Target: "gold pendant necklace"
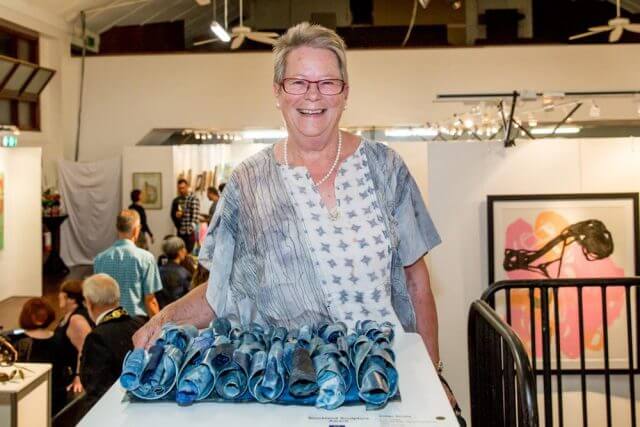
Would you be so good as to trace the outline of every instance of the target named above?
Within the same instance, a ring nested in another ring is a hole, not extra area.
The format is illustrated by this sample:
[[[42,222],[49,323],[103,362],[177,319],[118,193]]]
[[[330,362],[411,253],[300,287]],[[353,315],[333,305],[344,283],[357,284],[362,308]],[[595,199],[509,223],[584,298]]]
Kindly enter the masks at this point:
[[[329,218],[331,221],[335,221],[339,219],[340,215],[340,212],[337,206],[334,207],[334,208],[328,211]]]

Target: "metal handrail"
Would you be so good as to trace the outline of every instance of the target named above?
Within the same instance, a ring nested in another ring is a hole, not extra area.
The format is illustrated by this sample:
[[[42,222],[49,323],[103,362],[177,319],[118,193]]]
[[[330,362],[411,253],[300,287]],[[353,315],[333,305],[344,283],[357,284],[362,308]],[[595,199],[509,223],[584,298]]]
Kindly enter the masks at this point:
[[[476,364],[477,355],[481,354],[486,356],[488,352],[480,346],[492,345],[492,342],[478,342],[478,338],[475,333],[475,327],[480,319],[495,332],[500,336],[502,351],[506,351],[509,356],[506,360],[495,360],[494,363],[499,363],[503,382],[513,381],[513,378],[504,377],[507,367],[501,365],[512,360],[515,367],[515,377],[517,385],[517,401],[512,403],[517,404],[518,414],[518,425],[531,427],[538,426],[538,412],[536,394],[536,384],[527,353],[521,341],[514,331],[496,313],[486,301],[474,301],[470,307],[468,325],[469,329],[469,349],[471,354],[470,361],[471,387],[473,391],[475,378],[474,371],[479,368]],[[485,416],[478,416],[478,406],[484,402],[477,402],[476,396],[472,396],[472,425],[495,425],[496,418],[489,419]],[[496,387],[496,384],[483,384],[482,387]],[[506,406],[511,402],[505,402]]]

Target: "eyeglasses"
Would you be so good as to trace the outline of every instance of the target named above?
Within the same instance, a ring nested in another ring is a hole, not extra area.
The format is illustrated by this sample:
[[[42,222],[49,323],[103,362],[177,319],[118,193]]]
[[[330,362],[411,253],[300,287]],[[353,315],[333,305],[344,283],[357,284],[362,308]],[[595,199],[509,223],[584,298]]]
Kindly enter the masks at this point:
[[[306,94],[312,84],[316,84],[319,92],[324,95],[337,95],[343,92],[345,85],[346,85],[344,81],[340,79],[324,79],[316,81],[312,81],[304,79],[294,78],[285,78],[281,85],[284,91],[289,94],[298,95]]]

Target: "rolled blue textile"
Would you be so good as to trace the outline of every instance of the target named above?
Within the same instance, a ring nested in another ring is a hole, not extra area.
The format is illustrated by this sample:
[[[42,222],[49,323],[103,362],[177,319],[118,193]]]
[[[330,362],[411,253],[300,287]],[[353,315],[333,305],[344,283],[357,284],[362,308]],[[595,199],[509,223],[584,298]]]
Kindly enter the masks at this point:
[[[156,400],[165,396],[173,389],[177,382],[177,375],[182,362],[184,353],[178,348],[172,345],[167,345],[164,350],[158,363],[153,370],[145,368],[138,387],[129,391],[135,396],[147,400]]]
[[[185,351],[198,333],[197,329],[191,325],[179,326],[169,323],[163,326],[160,336],[146,354],[140,349],[134,350],[127,355],[123,363],[123,375],[121,375],[121,384],[135,396],[142,399],[153,400],[159,399],[165,396],[175,387],[183,361]]]
[[[310,350],[311,348],[311,342],[314,336],[314,332],[312,327],[308,325],[303,325],[298,331],[296,343],[297,346]]]
[[[254,354],[251,364],[251,370],[249,382],[249,390],[252,396],[259,402],[263,403],[272,402],[278,399],[283,392],[286,384],[285,379],[284,354],[282,342],[277,338],[272,344],[268,354],[263,351],[259,351]]]
[[[214,372],[211,360],[214,353],[214,349],[210,348],[205,353],[200,363],[187,370],[181,376],[177,388],[176,401],[182,405],[187,405],[206,398],[210,395],[214,387],[215,381]]]
[[[120,381],[122,387],[129,391],[138,387],[140,383],[140,379],[146,362],[146,357],[144,349],[139,348],[137,349],[131,350],[127,353],[123,362],[123,366]]]
[[[312,359],[321,354],[329,355],[335,359],[338,370],[343,379],[346,391],[350,388],[352,380],[351,372],[350,368],[351,364],[349,358],[348,349],[348,345],[344,337],[338,337],[334,343],[327,343],[316,346],[311,354]],[[316,372],[319,378],[319,375],[316,367]]]
[[[158,341],[163,341],[165,345],[169,344],[179,349],[183,352],[185,352],[192,339],[198,336],[198,330],[192,325],[179,325],[181,326],[169,323],[163,326],[163,330]]]
[[[352,347],[352,359],[355,370],[356,383],[358,388],[360,398],[367,404],[367,408],[372,409],[382,408],[397,392],[398,388],[398,375],[395,365],[395,356],[389,344],[385,339],[377,343],[373,341],[365,335],[360,335]]]
[[[347,337],[347,325],[341,322],[337,322],[332,324],[325,324],[321,325],[318,329],[318,335],[328,343],[335,343],[339,337]]]
[[[317,378],[313,364],[313,362],[308,351],[302,348],[298,348],[294,351],[292,369],[289,379],[289,391],[292,396],[297,397],[305,397],[317,393],[318,389]]]
[[[226,400],[233,400],[238,398],[243,395],[246,390],[248,381],[248,374],[250,367],[250,355],[234,349],[232,342],[215,347],[214,356],[212,361],[214,374],[214,387],[217,394],[222,398]]]
[[[338,361],[334,354],[328,353],[320,353],[313,358],[313,362],[317,377],[317,383],[319,388],[315,406],[319,408],[329,409],[330,410],[335,409],[343,404],[345,400],[347,389]]]
[[[230,321],[226,318],[217,317],[212,323],[211,328],[216,336],[226,336],[228,337],[232,327]]]
[[[209,387],[209,383],[213,384],[213,375],[208,366],[202,364],[207,353],[214,341],[213,329],[205,329],[191,343],[188,349],[180,372],[177,386],[176,401],[181,405],[187,405],[199,400],[206,398],[211,391],[212,387]]]
[[[363,321],[357,321],[356,324],[355,331],[356,335],[365,335],[371,340],[375,342],[382,340],[392,343],[394,338],[394,333],[393,324],[386,322],[379,324],[375,321],[371,320],[365,320]]]

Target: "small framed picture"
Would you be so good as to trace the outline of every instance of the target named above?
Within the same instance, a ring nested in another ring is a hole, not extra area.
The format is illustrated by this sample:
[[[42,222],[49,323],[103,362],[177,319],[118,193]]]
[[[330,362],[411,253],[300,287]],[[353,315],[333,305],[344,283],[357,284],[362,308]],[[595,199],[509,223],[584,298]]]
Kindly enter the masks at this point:
[[[141,191],[141,204],[146,209],[162,209],[162,174],[159,172],[141,172],[139,173],[133,173],[133,185],[132,189],[137,189]]]

